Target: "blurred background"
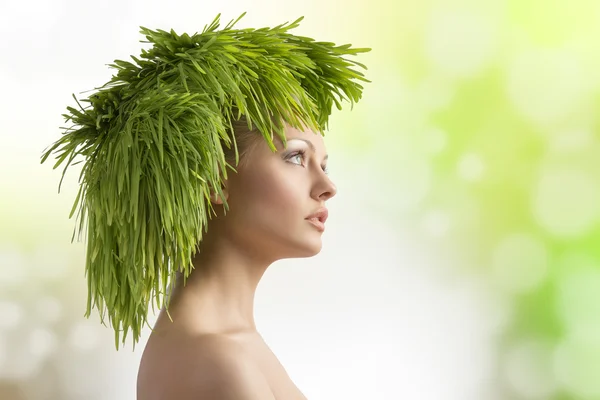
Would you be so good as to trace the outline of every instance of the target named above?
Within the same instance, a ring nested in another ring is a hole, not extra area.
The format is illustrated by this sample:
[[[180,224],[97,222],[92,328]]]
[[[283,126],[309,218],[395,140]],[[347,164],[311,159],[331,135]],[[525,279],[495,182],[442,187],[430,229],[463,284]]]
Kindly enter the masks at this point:
[[[139,25],[191,33],[201,31],[220,11],[222,25],[248,11],[237,27],[273,26],[305,16],[296,34],[374,49],[356,59],[369,67],[363,99],[353,110],[334,111],[326,137],[331,175],[340,190],[332,201],[323,252],[311,259],[285,260],[271,266],[258,289],[255,307],[258,328],[308,399],[600,400],[600,142],[598,108],[600,100],[600,2],[595,0],[547,1],[536,0],[322,1],[259,0],[218,2],[135,0],[84,2],[69,0],[2,0],[0,7],[0,166],[0,400],[134,399],[137,368],[149,329],[135,348],[130,343],[116,352],[112,328],[101,325],[96,311],[85,319],[84,243],[70,240],[76,222],[67,218],[77,191],[77,171],[67,173],[60,194],[56,193],[62,169],[52,170],[52,163],[38,164],[43,149],[61,136],[62,113],[87,91],[108,81],[113,72],[106,65],[141,51]]]

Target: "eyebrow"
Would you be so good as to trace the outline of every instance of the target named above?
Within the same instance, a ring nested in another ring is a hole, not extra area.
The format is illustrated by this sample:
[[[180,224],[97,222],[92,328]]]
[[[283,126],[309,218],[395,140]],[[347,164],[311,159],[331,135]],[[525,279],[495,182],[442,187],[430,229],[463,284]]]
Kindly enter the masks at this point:
[[[291,138],[287,139],[288,143],[290,140],[299,140],[305,142],[309,147],[312,151],[316,153],[316,149],[314,145],[311,141],[301,138]],[[324,161],[328,159],[328,155],[327,153],[323,159]]]

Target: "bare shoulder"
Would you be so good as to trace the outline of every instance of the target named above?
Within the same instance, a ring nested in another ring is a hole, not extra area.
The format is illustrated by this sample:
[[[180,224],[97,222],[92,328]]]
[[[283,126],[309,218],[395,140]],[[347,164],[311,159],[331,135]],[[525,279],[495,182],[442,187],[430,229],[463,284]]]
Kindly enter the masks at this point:
[[[201,400],[205,399],[222,400],[276,400],[263,374],[237,341],[218,335],[204,335],[196,338],[181,338],[177,341],[173,338],[157,338],[153,341],[149,341],[141,361],[138,377],[137,400],[163,400],[176,398],[182,400]]]

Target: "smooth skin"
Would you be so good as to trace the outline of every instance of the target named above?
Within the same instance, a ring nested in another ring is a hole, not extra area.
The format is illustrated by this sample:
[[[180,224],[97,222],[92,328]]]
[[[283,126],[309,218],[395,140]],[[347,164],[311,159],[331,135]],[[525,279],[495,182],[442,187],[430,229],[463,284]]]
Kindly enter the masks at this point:
[[[234,173],[230,171],[222,189],[230,210],[224,213],[222,199],[215,195],[210,198],[218,215],[212,218],[193,261],[195,267],[184,286],[182,275],[178,276],[171,293],[168,316],[163,308],[145,348],[138,375],[137,400],[209,400],[306,400],[256,329],[254,317],[254,300],[256,289],[267,268],[279,259],[311,257],[319,253],[322,246],[322,233],[306,219],[336,194],[337,189],[326,173],[327,155],[322,135],[307,129],[301,130],[286,125],[287,148],[275,137],[274,142],[278,150],[274,153],[261,136]]]

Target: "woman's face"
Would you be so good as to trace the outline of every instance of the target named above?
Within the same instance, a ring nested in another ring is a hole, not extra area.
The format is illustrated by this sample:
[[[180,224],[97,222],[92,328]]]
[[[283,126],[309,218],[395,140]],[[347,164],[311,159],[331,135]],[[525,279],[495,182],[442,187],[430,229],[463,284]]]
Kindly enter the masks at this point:
[[[257,144],[245,155],[245,160],[236,173],[229,173],[225,188],[229,210],[221,221],[228,237],[260,257],[266,257],[272,261],[284,258],[309,257],[318,253],[322,246],[321,238],[323,231],[306,217],[325,207],[325,202],[336,194],[336,188],[325,172],[327,164],[327,154],[322,136],[310,130],[299,130],[286,125],[287,148],[283,148],[281,141],[275,137],[277,152],[273,152],[263,138],[259,136]]]

